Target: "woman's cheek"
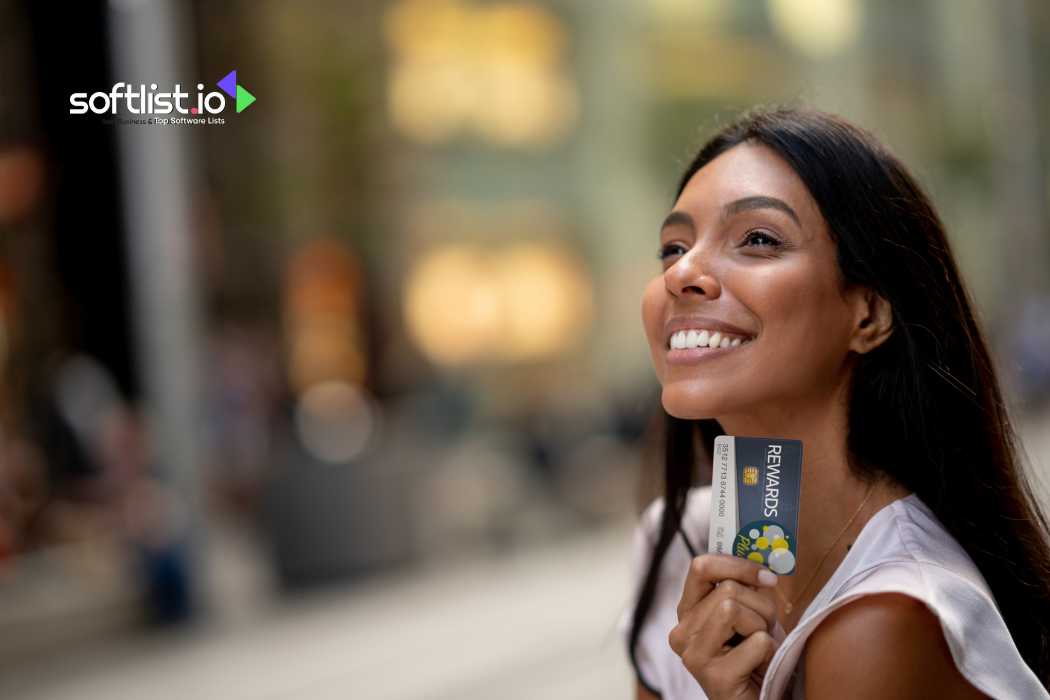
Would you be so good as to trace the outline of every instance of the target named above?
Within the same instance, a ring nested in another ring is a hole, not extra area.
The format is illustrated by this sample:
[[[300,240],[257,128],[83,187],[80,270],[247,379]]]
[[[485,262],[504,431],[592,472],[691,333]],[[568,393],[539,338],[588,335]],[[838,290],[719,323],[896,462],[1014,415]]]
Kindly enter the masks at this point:
[[[660,296],[663,289],[663,282],[661,277],[656,277],[648,284],[643,295],[641,312],[643,325],[648,341],[652,346],[656,345],[661,331],[660,327],[662,315],[663,302]]]

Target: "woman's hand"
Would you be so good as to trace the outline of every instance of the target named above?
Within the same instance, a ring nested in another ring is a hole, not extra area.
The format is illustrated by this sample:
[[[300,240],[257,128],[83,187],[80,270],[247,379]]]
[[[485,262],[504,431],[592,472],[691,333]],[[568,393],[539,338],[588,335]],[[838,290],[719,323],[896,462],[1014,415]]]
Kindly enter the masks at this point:
[[[778,644],[770,633],[776,624],[776,604],[772,596],[777,575],[755,562],[725,554],[703,554],[692,560],[677,609],[678,623],[667,637],[671,647],[711,699],[732,698],[736,700],[757,698],[762,679]],[[727,643],[737,634],[743,638],[735,647]]]

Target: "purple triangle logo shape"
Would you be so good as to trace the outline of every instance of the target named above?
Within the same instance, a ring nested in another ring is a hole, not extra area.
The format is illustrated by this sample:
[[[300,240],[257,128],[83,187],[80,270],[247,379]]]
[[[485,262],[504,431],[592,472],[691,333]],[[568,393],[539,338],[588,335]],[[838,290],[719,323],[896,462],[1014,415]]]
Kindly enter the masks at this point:
[[[220,80],[217,84],[223,91],[231,97],[236,97],[236,88],[237,84],[236,75],[236,70],[233,70]]]

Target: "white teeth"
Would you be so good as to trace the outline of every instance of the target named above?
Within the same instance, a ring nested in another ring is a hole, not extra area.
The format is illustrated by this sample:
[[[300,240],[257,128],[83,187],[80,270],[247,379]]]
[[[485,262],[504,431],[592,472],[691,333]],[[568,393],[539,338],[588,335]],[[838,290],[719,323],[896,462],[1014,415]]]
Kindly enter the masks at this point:
[[[712,332],[705,329],[689,329],[675,332],[670,336],[669,345],[670,349],[681,349],[702,347],[717,348],[735,347],[750,342],[753,338],[732,337],[724,334],[719,331]]]

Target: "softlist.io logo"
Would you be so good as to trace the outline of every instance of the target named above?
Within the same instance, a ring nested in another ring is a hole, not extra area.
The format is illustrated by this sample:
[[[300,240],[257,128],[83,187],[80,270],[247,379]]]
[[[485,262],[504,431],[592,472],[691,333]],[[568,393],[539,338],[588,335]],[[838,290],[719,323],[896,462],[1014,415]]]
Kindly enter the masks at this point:
[[[205,91],[205,84],[197,83],[195,96],[188,92],[177,82],[171,91],[158,92],[158,83],[136,85],[117,81],[108,93],[100,91],[94,93],[76,92],[70,96],[70,114],[79,115],[91,112],[95,114],[137,115],[126,119],[119,119],[123,123],[151,124],[225,124],[225,119],[217,116],[227,108],[227,96],[233,99],[236,113],[240,113],[256,102],[256,97],[237,81],[237,71],[233,70],[216,83],[220,90]],[[173,114],[191,115],[187,117],[164,117]]]

